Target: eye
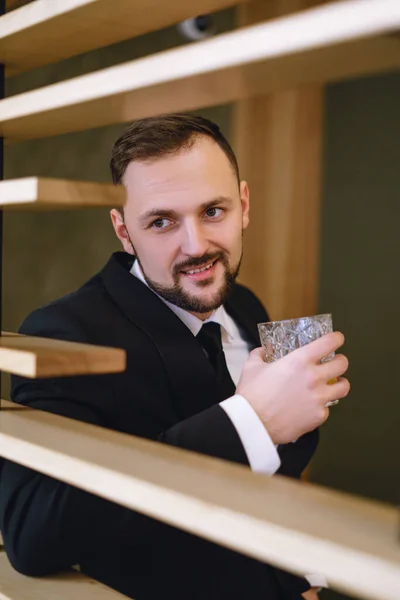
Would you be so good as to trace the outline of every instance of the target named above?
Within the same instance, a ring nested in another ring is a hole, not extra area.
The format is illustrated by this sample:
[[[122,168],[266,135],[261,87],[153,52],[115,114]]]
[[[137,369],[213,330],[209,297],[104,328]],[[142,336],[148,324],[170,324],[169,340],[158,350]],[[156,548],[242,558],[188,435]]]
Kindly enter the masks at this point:
[[[216,207],[212,207],[206,210],[206,215],[211,218],[220,217],[224,209]]]
[[[170,220],[166,218],[161,218],[161,217],[152,222],[150,226],[151,228],[162,229],[166,228],[170,223]]]

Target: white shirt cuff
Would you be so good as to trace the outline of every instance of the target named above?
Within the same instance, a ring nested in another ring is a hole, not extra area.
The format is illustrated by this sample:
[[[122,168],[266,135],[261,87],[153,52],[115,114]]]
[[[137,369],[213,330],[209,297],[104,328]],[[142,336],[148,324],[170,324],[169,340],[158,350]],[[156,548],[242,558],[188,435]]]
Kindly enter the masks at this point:
[[[329,587],[326,579],[324,575],[318,574],[308,574],[304,576],[306,577],[305,578],[309,583],[311,587],[320,589],[321,588],[327,588]]]
[[[273,474],[279,469],[281,462],[276,448],[263,424],[254,410],[249,403],[243,396],[237,394],[219,403],[232,422],[237,432],[245,450],[252,471],[269,475]]]

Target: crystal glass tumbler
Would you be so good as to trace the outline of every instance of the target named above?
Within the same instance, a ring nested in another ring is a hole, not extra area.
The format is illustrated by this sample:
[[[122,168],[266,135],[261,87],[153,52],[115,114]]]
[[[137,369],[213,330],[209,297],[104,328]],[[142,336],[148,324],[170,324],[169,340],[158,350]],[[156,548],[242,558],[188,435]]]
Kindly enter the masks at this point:
[[[273,362],[283,357],[296,349],[306,345],[320,337],[328,333],[333,331],[331,314],[322,314],[322,315],[262,323],[258,323],[258,327],[261,343],[265,351],[265,358],[266,362]],[[321,362],[326,362],[334,358],[335,353],[332,353],[327,356],[322,358]],[[329,403],[328,406],[332,406],[338,403],[338,399]],[[328,382],[329,383],[336,383],[336,379]]]

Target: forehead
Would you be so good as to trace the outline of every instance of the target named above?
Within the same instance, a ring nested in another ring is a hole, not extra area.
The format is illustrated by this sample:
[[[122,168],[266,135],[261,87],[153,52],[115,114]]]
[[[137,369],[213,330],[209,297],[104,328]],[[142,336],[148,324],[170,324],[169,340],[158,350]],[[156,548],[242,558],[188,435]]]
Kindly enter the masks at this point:
[[[129,164],[124,177],[124,184],[127,190],[127,209],[132,205],[139,209],[150,201],[157,201],[158,206],[162,201],[162,206],[173,203],[202,202],[215,196],[221,195],[233,197],[238,190],[238,185],[233,166],[223,151],[213,139],[203,136],[196,141],[191,148],[183,150],[176,154],[160,158],[153,161],[135,161]]]

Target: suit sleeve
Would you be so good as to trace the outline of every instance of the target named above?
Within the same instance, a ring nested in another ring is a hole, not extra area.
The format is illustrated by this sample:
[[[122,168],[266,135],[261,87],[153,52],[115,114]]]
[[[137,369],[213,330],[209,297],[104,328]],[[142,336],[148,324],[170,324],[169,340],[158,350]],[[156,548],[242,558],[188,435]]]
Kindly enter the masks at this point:
[[[53,572],[84,562],[86,557],[109,538],[125,543],[134,538],[157,542],[161,537],[177,536],[173,529],[154,520],[22,466],[3,459],[0,471],[0,527],[9,559],[17,570],[27,575],[39,576]],[[107,377],[102,376],[28,380],[20,377],[12,377],[12,397],[13,401],[42,410],[101,426],[107,426],[107,420],[101,409],[107,395],[113,393]],[[247,461],[242,445],[230,420],[219,406],[215,406],[176,425],[160,436],[160,441],[191,450],[243,463]],[[76,341],[87,342],[81,327],[70,317],[50,307],[44,314],[39,311],[27,319],[21,329],[20,333]],[[95,396],[97,402],[89,404],[86,400]]]
[[[285,444],[278,447],[278,451],[281,464],[276,474],[278,474],[299,479],[302,473],[309,463],[318,445],[319,437],[319,430],[317,429],[302,436],[294,443]],[[257,323],[270,321],[270,317],[260,300],[247,288],[240,286],[240,300],[243,311],[251,311],[255,321]]]
[[[219,404],[176,424],[167,431],[160,435],[159,441],[189,450],[247,465],[249,464],[248,459],[241,441],[235,428],[232,422]]]
[[[177,582],[184,571],[191,580],[205,587],[197,597],[213,597],[207,586],[213,584],[204,577],[204,572],[218,565],[226,592],[246,594],[251,583],[257,583],[251,598],[262,600],[268,597],[269,587],[273,581],[287,592],[284,597],[297,599],[309,586],[305,581],[200,538],[193,545],[192,536],[182,531],[67,484],[7,460],[0,465],[0,526],[7,555],[16,570],[29,576],[41,576],[63,570],[75,564],[90,565],[89,574],[104,581],[106,566],[101,566],[102,548],[113,548],[119,564],[124,556],[130,572],[153,565],[156,573],[162,573],[166,555],[174,558],[168,562],[170,570],[162,575],[163,589],[171,591],[177,599]],[[101,426],[108,426],[105,412],[101,409],[111,391],[108,377],[92,376],[52,379],[29,380],[13,377],[12,399],[21,404]],[[160,441],[238,462],[247,462],[246,456],[232,424],[220,406],[215,406],[176,425],[160,436]],[[46,313],[34,313],[24,324],[20,333],[84,342],[88,341],[80,325],[73,318],[50,308]],[[90,404],[86,399],[94,396],[97,402]],[[146,582],[146,586],[154,584],[151,576]]]

